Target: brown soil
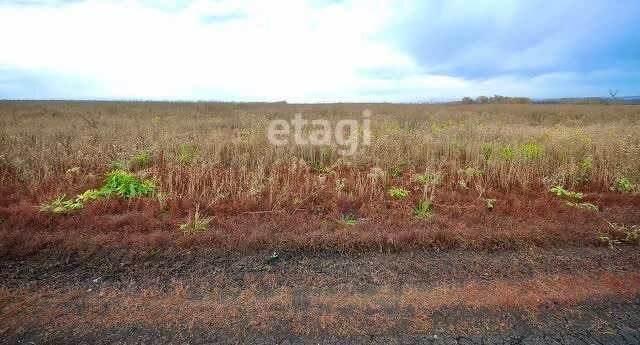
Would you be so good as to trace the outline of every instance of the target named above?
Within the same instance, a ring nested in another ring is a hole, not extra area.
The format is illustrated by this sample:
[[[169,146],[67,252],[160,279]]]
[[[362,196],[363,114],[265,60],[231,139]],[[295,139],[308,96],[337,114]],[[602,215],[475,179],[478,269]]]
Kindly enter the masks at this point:
[[[587,342],[634,344],[640,342],[640,253],[636,247],[621,247],[617,251],[601,248],[530,249],[498,252],[440,251],[346,254],[326,251],[314,254],[302,252],[279,252],[279,259],[269,260],[271,253],[221,255],[211,250],[152,252],[119,250],[89,256],[48,252],[25,258],[5,257],[0,260],[0,332],[3,343],[32,342],[39,343],[428,343],[443,341],[458,343]]]

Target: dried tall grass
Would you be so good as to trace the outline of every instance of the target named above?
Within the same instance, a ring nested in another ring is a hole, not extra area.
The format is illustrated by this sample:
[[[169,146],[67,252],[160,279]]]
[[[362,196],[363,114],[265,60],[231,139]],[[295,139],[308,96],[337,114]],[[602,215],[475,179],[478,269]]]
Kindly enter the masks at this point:
[[[0,102],[0,170],[3,184],[15,177],[32,195],[43,192],[42,186],[48,183],[57,185],[49,194],[68,193],[70,177],[74,184],[91,183],[96,175],[107,170],[113,161],[127,161],[141,152],[149,152],[153,164],[147,173],[159,179],[163,191],[172,197],[193,200],[209,206],[223,201],[238,200],[257,202],[271,209],[317,192],[319,186],[332,182],[309,173],[308,162],[319,161],[339,172],[339,177],[348,180],[346,196],[364,201],[384,196],[384,182],[392,178],[382,173],[373,178],[371,172],[382,171],[394,166],[401,167],[408,176],[426,171],[439,172],[445,177],[445,185],[457,183],[459,169],[474,167],[484,171],[478,183],[481,187],[526,189],[559,184],[575,189],[586,183],[593,188],[607,189],[615,178],[624,176],[637,180],[640,176],[640,107],[587,105],[483,105],[459,106],[363,104],[316,105],[183,103]],[[294,146],[276,147],[269,144],[266,132],[268,121],[277,118],[290,119],[297,111],[307,118],[325,118],[334,121],[345,118],[358,119],[363,109],[372,109],[372,146],[362,146],[354,156],[338,157],[335,147]],[[192,148],[192,155],[186,162],[181,157],[181,145]],[[78,177],[64,173],[73,168],[79,168]]]

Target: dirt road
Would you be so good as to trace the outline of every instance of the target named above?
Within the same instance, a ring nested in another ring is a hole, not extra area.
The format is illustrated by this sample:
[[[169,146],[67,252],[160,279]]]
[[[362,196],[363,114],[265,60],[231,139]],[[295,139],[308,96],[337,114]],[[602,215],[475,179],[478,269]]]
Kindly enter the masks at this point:
[[[341,254],[334,252],[302,253],[269,253],[222,255],[209,251],[144,252],[118,251],[88,255],[45,253],[23,258],[9,257],[0,258],[0,344],[115,343],[130,344],[184,343],[329,344],[640,344],[640,253],[637,247],[622,247],[619,251],[584,247],[579,248],[490,252],[459,251],[398,253]]]

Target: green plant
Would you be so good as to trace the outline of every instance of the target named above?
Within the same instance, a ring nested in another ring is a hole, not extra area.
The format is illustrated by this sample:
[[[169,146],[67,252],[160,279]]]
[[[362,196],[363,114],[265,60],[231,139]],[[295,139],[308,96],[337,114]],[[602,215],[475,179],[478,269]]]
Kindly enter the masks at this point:
[[[589,180],[589,177],[593,168],[593,162],[592,158],[589,157],[582,160],[578,166],[578,175],[576,179],[578,183],[583,183]]]
[[[500,148],[499,152],[499,156],[502,160],[509,161],[513,159],[516,155],[516,151],[513,147],[505,146]]]
[[[630,179],[625,177],[622,177],[615,180],[613,187],[612,185],[611,190],[625,193],[629,193],[635,190],[636,186]]]
[[[565,205],[577,208],[591,211],[598,212],[599,210],[598,206],[590,203],[584,203],[586,202],[581,203],[577,203],[569,201],[565,201]]]
[[[141,168],[145,168],[149,166],[151,162],[151,158],[150,154],[146,151],[142,151],[133,156],[132,160],[132,164],[137,167]]]
[[[611,231],[615,233],[605,232],[601,232],[598,236],[598,240],[602,243],[609,246],[612,250],[617,248],[615,246],[623,243],[632,244],[640,244],[640,226],[637,225],[627,226],[623,224],[613,223],[607,221]]]
[[[152,180],[141,180],[132,173],[121,170],[115,170],[106,174],[105,185],[101,188],[97,190],[94,189],[85,191],[81,194],[77,195],[75,199],[66,200],[64,195],[45,204],[41,205],[40,210],[44,212],[61,213],[67,213],[84,207],[84,203],[88,201],[96,200],[97,198],[115,196],[125,198],[129,198],[149,196],[154,194],[156,190],[156,186]]]
[[[574,199],[574,200],[578,201],[582,199],[584,195],[582,193],[569,191],[565,189],[561,186],[555,186],[549,190],[549,192],[554,194],[559,197],[564,198]]]
[[[328,174],[332,171],[321,162],[317,161],[314,161],[310,163],[310,164],[312,168],[316,173],[323,174]]]
[[[410,191],[404,188],[400,187],[393,186],[387,192],[390,197],[394,199],[402,199],[410,195]]]
[[[338,192],[339,193],[346,188],[346,179],[344,178],[340,178],[336,180],[336,189]]]
[[[466,167],[468,168],[458,170],[458,174],[461,175],[467,179],[470,179],[475,177],[479,177],[483,175],[483,171],[477,168],[473,167]]]
[[[394,167],[389,168],[388,172],[390,176],[397,178],[399,178],[402,176],[403,172],[403,171],[400,167],[396,166],[392,166]]]
[[[441,175],[438,173],[427,173],[423,174],[417,174],[414,178],[414,180],[421,184],[426,185],[439,185],[441,182]]]
[[[356,215],[351,213],[349,213],[343,215],[341,221],[346,225],[352,226],[357,224],[358,220]]]
[[[121,170],[115,170],[106,174],[105,184],[101,189],[96,192],[98,196],[114,196],[125,198],[143,197],[153,195],[156,191],[155,183],[151,180],[147,179],[141,180],[135,174]]]
[[[280,258],[278,253],[274,251],[269,257],[267,260],[267,263],[270,263],[279,259]]]
[[[612,230],[624,236],[618,239],[623,242],[631,244],[636,244],[640,243],[640,226],[637,225],[627,226],[623,224],[613,223],[607,221],[607,222]]]
[[[569,199],[564,202],[565,205],[572,207],[591,211],[598,212],[599,210],[598,206],[591,203],[584,202],[580,202],[584,196],[582,193],[570,191],[565,189],[561,186],[555,186],[548,191],[554,194],[560,198]]]
[[[111,161],[110,166],[111,170],[128,170],[128,163],[122,160]]]
[[[496,199],[485,199],[486,203],[486,209],[490,211],[494,209],[495,205]]]
[[[192,233],[190,234],[204,232],[208,230],[208,226],[212,219],[211,217],[201,217],[199,210],[199,205],[196,205],[195,212],[187,218],[186,222],[180,225],[179,228],[182,232],[187,233]]]
[[[198,151],[198,147],[196,145],[182,144],[178,146],[178,162],[182,165],[189,165],[194,161],[197,156]]]
[[[598,240],[602,243],[610,247],[613,250],[617,248],[615,246],[621,243],[621,241],[611,236],[610,234],[606,233],[600,233],[598,236]]]
[[[83,208],[83,204],[80,200],[74,199],[66,200],[66,194],[59,197],[40,206],[40,212],[48,212],[62,214],[70,212],[79,209]]]
[[[580,172],[584,174],[586,174],[590,173],[593,167],[593,162],[592,158],[588,157],[589,158],[585,158],[580,164]]]
[[[97,190],[91,189],[93,190],[88,190],[83,193],[78,195],[76,199],[82,202],[88,201],[95,200],[100,197],[105,197],[109,196],[109,194],[107,190],[99,189],[101,190]]]
[[[433,205],[430,201],[426,200],[422,200],[417,203],[413,208],[413,214],[415,217],[424,218],[432,216],[433,212]]]
[[[522,157],[527,160],[533,160],[539,158],[542,154],[542,150],[537,144],[533,143],[528,143],[526,144],[520,145],[519,150]]]
[[[483,155],[485,160],[488,160],[491,156],[494,150],[494,144],[490,143],[482,143],[481,146],[481,151]]]
[[[65,173],[67,175],[71,175],[78,174],[80,172],[80,168],[78,167],[73,167],[68,169],[67,169]]]

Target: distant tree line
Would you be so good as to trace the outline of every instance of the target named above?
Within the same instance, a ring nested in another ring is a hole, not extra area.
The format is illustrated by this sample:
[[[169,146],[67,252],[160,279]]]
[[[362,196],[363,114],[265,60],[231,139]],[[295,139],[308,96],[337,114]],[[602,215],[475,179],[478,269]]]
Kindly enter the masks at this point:
[[[509,97],[497,95],[492,96],[494,97],[480,96],[474,99],[470,97],[464,97],[461,101],[461,103],[466,104],[529,104],[533,102],[530,98],[522,97]]]
[[[586,97],[582,98],[564,98],[544,100],[537,101],[536,103],[545,104],[626,104],[638,104],[637,100],[632,100],[626,101],[622,99],[618,99],[598,97]]]

